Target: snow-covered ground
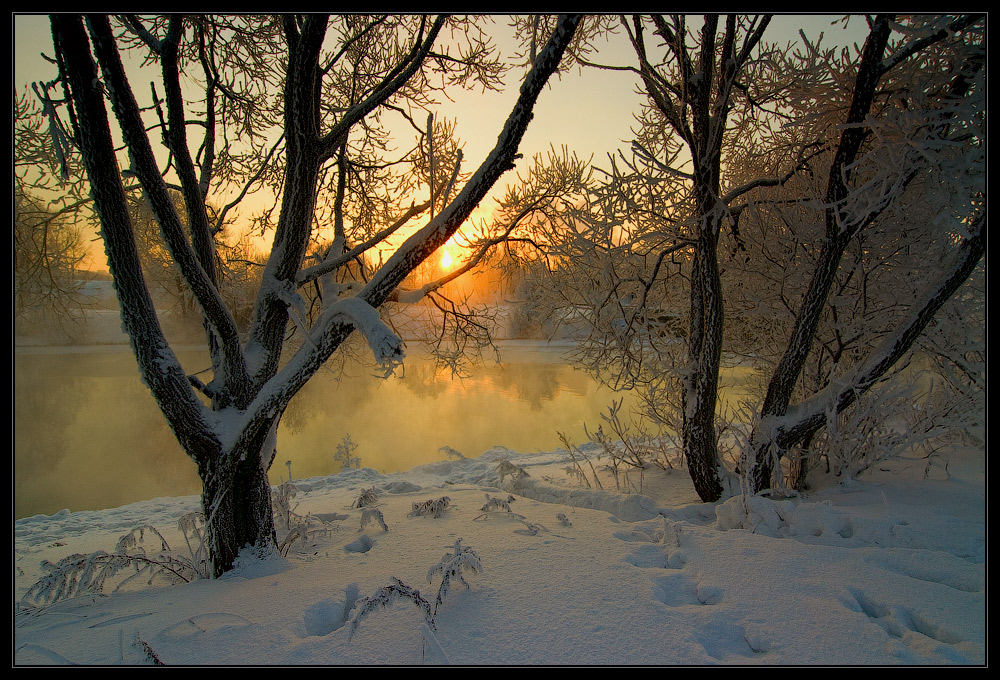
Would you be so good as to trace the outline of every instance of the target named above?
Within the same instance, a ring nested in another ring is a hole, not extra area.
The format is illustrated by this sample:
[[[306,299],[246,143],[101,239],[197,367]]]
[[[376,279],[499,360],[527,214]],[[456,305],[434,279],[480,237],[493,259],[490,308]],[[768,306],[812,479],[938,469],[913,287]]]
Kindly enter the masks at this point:
[[[151,588],[141,585],[105,595],[86,595],[28,611],[14,606],[14,664],[136,664],[147,663],[273,665],[408,664],[982,664],[986,663],[985,458],[983,448],[954,448],[947,456],[893,461],[850,481],[831,479],[804,497],[781,501],[755,499],[746,515],[740,497],[718,504],[698,503],[686,471],[646,471],[641,495],[589,489],[570,478],[566,452],[526,455],[495,448],[476,458],[435,463],[387,476],[368,469],[297,481],[293,509],[311,523],[307,540],[292,543],[286,558],[248,562],[223,579]],[[198,507],[197,497],[155,499],[114,509],[29,517],[15,522],[14,597],[18,601],[41,574],[40,561],[113,548],[119,537],[140,524],[157,526],[176,552],[187,551],[177,520]],[[366,598],[399,579],[433,605],[443,576],[427,572],[453,550],[457,540],[477,554],[482,570],[461,572],[470,587],[453,580],[431,622],[411,600],[399,599],[356,620]],[[388,532],[373,521],[364,527],[354,501],[373,486]],[[409,516],[414,504],[447,496],[450,502],[439,516]],[[523,468],[529,476],[499,478],[503,459]],[[488,497],[511,502],[508,508],[483,509]]]

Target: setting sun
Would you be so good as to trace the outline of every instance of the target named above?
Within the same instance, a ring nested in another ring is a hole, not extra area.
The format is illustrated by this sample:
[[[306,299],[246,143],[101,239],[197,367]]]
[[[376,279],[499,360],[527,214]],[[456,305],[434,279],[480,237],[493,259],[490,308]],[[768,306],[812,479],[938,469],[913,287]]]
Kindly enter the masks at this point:
[[[455,260],[448,249],[446,247],[442,252],[440,263],[441,267],[445,270],[451,269],[455,265]]]

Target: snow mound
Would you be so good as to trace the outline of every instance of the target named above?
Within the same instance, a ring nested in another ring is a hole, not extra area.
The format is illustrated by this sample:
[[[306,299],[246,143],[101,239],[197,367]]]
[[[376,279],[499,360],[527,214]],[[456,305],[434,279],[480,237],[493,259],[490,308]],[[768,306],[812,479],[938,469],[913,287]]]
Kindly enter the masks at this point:
[[[243,579],[248,580],[282,573],[293,567],[286,559],[274,551],[247,546],[240,551],[234,563],[234,568],[219,578],[222,580],[230,580]]]

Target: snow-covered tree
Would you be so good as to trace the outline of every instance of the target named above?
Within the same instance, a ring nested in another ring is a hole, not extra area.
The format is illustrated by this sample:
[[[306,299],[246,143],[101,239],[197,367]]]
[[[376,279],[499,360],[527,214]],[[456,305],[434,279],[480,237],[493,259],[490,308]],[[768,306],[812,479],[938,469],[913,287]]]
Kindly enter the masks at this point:
[[[753,111],[767,103],[771,81],[759,76],[768,55],[760,43],[770,18],[708,15],[693,24],[688,16],[622,16],[620,27],[632,45],[636,66],[618,67],[638,75],[647,98],[629,157],[611,158],[604,185],[590,195],[588,204],[569,219],[573,222],[553,231],[554,256],[573,265],[562,267],[568,306],[592,328],[581,357],[590,368],[610,378],[617,387],[640,387],[650,396],[680,385],[680,403],[662,419],[675,422],[682,435],[684,452],[697,493],[706,502],[720,498],[723,488],[715,421],[724,324],[723,293],[718,254],[720,239],[730,219],[728,205],[750,188],[723,187],[723,162],[727,145],[754,121]],[[663,404],[656,396],[649,401],[655,409]]]
[[[621,19],[638,59],[638,67],[617,67],[640,76],[649,104],[639,115],[631,154],[611,158],[602,185],[589,193],[583,208],[550,226],[549,256],[557,261],[549,303],[590,328],[580,360],[618,387],[638,387],[652,417],[680,434],[696,490],[706,502],[719,498],[728,475],[717,450],[716,398],[722,349],[754,357],[770,380],[752,440],[740,467],[756,491],[769,487],[773,462],[790,445],[806,443],[831,414],[845,409],[904,358],[941,305],[963,285],[983,253],[985,235],[985,110],[983,17],[852,17],[870,24],[863,49],[826,49],[807,35],[798,51],[765,45],[766,17],[652,17]],[[975,346],[937,352],[950,368],[978,361]],[[968,324],[951,336],[979,335]],[[974,311],[973,289],[959,296]],[[975,368],[961,382],[975,381]]]
[[[535,102],[574,35],[579,16],[560,16],[546,42],[538,35],[537,49],[493,152],[464,182],[456,157],[430,159],[437,134],[414,113],[432,111],[437,90],[469,84],[494,88],[501,66],[473,18],[309,15],[301,16],[166,17],[51,16],[55,55],[67,96],[67,135],[82,152],[122,313],[141,374],[185,451],[198,465],[213,574],[227,572],[244,546],[273,551],[275,543],[268,472],[275,456],[275,430],[290,399],[358,329],[379,363],[388,367],[402,359],[402,341],[379,316],[386,301],[413,302],[428,292],[400,290],[408,275],[452,236],[505,171],[512,169]],[[163,336],[140,265],[123,179],[141,185],[171,257],[201,314],[213,363],[209,381],[186,375]],[[220,289],[214,234],[247,193],[263,186],[275,189],[276,204],[258,216],[258,224],[273,229],[273,244],[263,268],[249,329],[243,334]],[[433,178],[428,201],[408,204],[421,178],[416,158],[393,159],[387,147],[384,120],[395,112],[415,125],[425,149],[427,178]],[[140,105],[122,58],[123,50],[160,69],[146,107]],[[383,258],[373,257],[362,281],[337,282],[335,274],[346,265],[387,246],[422,215],[427,221]],[[306,261],[312,236],[328,225],[334,238],[318,260]],[[301,288],[318,285],[323,307],[309,318]],[[177,211],[169,189],[177,187],[183,199],[183,218]],[[150,133],[163,141],[168,153],[156,154]],[[302,339],[297,348],[287,343],[289,327]],[[115,134],[122,137],[128,155],[117,155]],[[202,138],[194,155],[188,138],[194,131]],[[113,134],[105,104],[110,103],[117,124]],[[217,196],[223,208],[209,211],[209,198]],[[396,173],[396,160],[417,171]]]
[[[801,279],[809,284],[799,300],[793,300],[796,319],[788,334],[784,352],[771,376],[745,466],[755,491],[770,487],[774,463],[792,445],[808,441],[830,418],[851,405],[906,356],[939,309],[967,282],[985,251],[985,49],[983,16],[897,18],[885,15],[868,19],[870,30],[857,64],[843,64],[814,48],[806,62],[818,61],[834,82],[852,75],[848,110],[841,124],[829,120],[821,137],[830,152],[817,167],[826,184],[824,193],[793,197],[824,230],[814,242],[819,249]],[[829,358],[810,391],[793,406],[794,389],[818,340],[818,364]],[[893,29],[902,37],[892,40]]]

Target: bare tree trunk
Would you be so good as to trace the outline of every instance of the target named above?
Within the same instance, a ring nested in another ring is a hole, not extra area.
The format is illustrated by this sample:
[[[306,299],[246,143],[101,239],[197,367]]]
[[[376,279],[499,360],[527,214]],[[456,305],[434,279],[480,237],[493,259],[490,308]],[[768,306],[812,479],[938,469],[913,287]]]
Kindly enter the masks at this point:
[[[682,437],[685,458],[698,496],[705,502],[715,502],[723,493],[716,436],[715,419],[724,317],[721,280],[717,258],[717,240],[718,228],[710,214],[705,215],[696,244],[692,268],[690,329],[688,341],[689,364],[682,401],[683,414]]]

